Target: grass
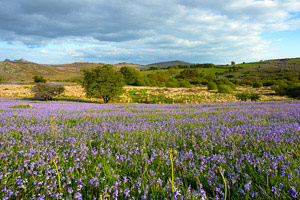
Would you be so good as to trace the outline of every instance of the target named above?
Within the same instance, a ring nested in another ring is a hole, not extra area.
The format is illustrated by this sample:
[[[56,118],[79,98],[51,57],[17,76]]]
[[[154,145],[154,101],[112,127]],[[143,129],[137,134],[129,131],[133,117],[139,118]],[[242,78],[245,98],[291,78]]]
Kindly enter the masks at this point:
[[[234,102],[238,101],[234,94],[226,94],[218,93],[215,91],[208,91],[206,87],[180,88],[172,88],[150,87],[146,87],[126,86],[124,94],[114,100],[113,102],[118,103],[127,103],[131,102],[156,104],[157,103],[163,104],[182,103],[202,103],[225,102]],[[33,96],[30,90],[33,85],[0,85],[0,91],[1,97],[9,97],[32,98]],[[79,99],[93,101],[102,101],[101,99],[91,98],[86,98],[84,91],[82,87],[78,85],[65,85],[65,92],[56,98],[69,99]],[[243,88],[241,87],[235,92],[238,93],[245,90],[249,90],[251,92],[256,92],[261,94],[261,101],[282,100],[287,99],[286,97],[282,97],[273,95],[264,95],[273,92],[267,88],[253,89],[255,88]]]
[[[30,108],[33,106],[30,104],[19,104],[15,105],[10,107],[11,108]]]

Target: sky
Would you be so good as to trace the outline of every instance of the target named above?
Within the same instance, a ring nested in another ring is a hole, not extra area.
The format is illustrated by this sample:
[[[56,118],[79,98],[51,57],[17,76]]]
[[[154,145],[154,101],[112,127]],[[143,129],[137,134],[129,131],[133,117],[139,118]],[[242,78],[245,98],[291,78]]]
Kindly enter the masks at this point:
[[[300,0],[171,0],[53,0],[0,0],[0,60],[9,59],[13,60],[22,58],[34,62],[44,64],[60,64],[76,62],[99,62],[112,64],[123,62],[142,64],[146,64],[165,61],[180,60],[188,62],[201,63],[227,64],[234,60],[236,63],[271,59],[300,57]]]

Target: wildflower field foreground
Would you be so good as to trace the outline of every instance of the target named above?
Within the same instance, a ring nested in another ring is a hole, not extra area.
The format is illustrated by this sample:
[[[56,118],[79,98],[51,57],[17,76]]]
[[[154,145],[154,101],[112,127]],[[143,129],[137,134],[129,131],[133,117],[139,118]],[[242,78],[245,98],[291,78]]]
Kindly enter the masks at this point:
[[[14,100],[0,99],[0,199],[164,199],[298,199],[300,188],[300,101],[287,101],[248,103],[192,104],[184,105],[112,104],[96,104],[65,102],[25,102]]]

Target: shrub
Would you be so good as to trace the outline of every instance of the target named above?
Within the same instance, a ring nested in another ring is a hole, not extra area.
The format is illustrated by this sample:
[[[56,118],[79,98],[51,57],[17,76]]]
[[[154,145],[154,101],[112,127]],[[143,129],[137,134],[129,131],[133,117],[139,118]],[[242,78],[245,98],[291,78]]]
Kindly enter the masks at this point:
[[[172,78],[171,77],[167,83],[166,82],[166,87],[170,87],[174,88],[178,87],[178,83],[177,79]]]
[[[102,98],[104,102],[104,103],[108,103],[110,100],[123,92],[123,86],[125,85],[122,74],[118,71],[117,71],[110,65],[103,65],[90,70],[83,70],[84,74],[82,85],[86,93],[86,96],[89,97]]]
[[[43,76],[39,75],[35,75],[33,78],[34,82],[37,83],[46,83],[47,81]]]
[[[275,84],[277,82],[274,80],[267,80],[263,82],[263,86],[271,86]]]
[[[245,101],[251,100],[252,101],[256,101],[260,99],[260,95],[259,93],[251,92],[251,93],[247,90],[241,93],[239,93],[235,95],[238,100]]]
[[[161,69],[157,66],[151,66],[148,70],[150,71],[155,70],[159,70]]]
[[[30,108],[33,106],[30,104],[16,104],[18,105],[14,105],[9,108]]]
[[[233,90],[231,86],[229,85],[223,84],[219,84],[217,88],[219,93],[232,94],[233,92]]]
[[[245,91],[241,93],[239,93],[235,95],[238,100],[243,101],[247,101],[249,99],[249,95],[250,95],[249,91]]]
[[[183,87],[190,88],[191,86],[190,82],[182,79],[178,79],[178,85],[179,87]]]
[[[254,88],[260,88],[264,85],[262,83],[257,81],[258,82],[254,82],[252,86]]]
[[[300,97],[300,83],[297,83],[293,84],[284,84],[276,85],[272,86],[272,89],[275,90],[276,94],[281,95],[285,95],[291,98],[294,98],[299,99]]]
[[[253,82],[251,80],[243,79],[241,82],[242,85],[251,86],[253,85]]]
[[[254,92],[250,93],[250,96],[249,97],[251,101],[258,101],[261,97],[259,93],[255,93]]]
[[[178,79],[198,79],[200,77],[200,73],[199,69],[185,69],[181,72],[180,73],[180,74],[175,77]]]
[[[31,90],[34,94],[34,97],[37,98],[41,98],[47,101],[48,100],[52,100],[53,98],[54,97],[64,92],[64,87],[59,85],[52,84],[46,83],[37,83],[34,87],[33,86]]]
[[[236,85],[233,83],[229,81],[227,81],[226,84],[227,85],[230,87],[231,87],[232,90],[236,90]]]
[[[140,72],[134,68],[126,66],[125,66],[121,68],[120,71],[122,74],[124,78],[125,83],[128,85],[139,85],[137,84],[140,74]]]
[[[150,79],[152,79],[158,82],[162,82],[164,83],[168,82],[169,78],[168,74],[164,72],[158,72],[154,73],[151,73],[146,76]]]
[[[210,90],[216,90],[217,88],[217,86],[215,82],[210,81],[207,85],[207,89]]]

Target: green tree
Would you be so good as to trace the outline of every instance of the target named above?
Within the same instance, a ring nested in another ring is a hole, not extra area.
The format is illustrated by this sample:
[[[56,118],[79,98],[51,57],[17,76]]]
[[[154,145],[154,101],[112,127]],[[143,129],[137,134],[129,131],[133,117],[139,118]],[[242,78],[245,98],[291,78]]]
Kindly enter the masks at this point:
[[[122,74],[124,78],[125,83],[128,85],[138,85],[138,81],[140,80],[138,80],[140,77],[140,72],[134,68],[126,66],[125,66],[121,68],[120,71]]]
[[[159,70],[161,69],[157,66],[152,66],[147,70],[151,71],[155,70]]]
[[[184,69],[180,74],[175,77],[178,79],[196,79],[200,77],[201,75],[200,76],[200,71],[197,69]]]
[[[43,76],[39,75],[35,75],[33,78],[34,82],[37,83],[46,83],[47,81]]]
[[[104,102],[104,103],[108,103],[111,99],[122,93],[123,91],[124,82],[122,74],[114,69],[113,66],[109,65],[103,65],[90,70],[83,70],[84,74],[82,85],[86,93],[86,96],[89,97],[102,98]]]

